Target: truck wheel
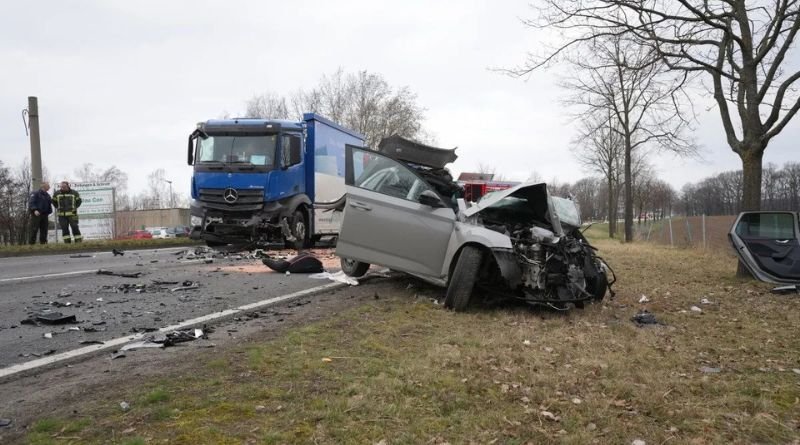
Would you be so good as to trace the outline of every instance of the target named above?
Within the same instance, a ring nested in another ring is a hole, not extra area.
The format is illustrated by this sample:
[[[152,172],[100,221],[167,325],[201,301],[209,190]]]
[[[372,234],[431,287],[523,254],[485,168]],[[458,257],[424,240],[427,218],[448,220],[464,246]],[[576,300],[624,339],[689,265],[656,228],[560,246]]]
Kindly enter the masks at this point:
[[[340,263],[342,271],[348,276],[357,278],[365,275],[371,264],[360,262],[356,260],[345,258],[341,258]]]
[[[287,248],[292,248],[299,250],[310,247],[310,235],[308,232],[308,225],[305,214],[301,209],[296,209],[293,215],[290,228],[292,235],[297,239],[293,242],[286,241],[285,244]]]
[[[472,246],[466,246],[462,250],[450,279],[446,294],[444,305],[448,308],[452,309],[458,312],[464,311],[468,306],[477,278],[479,270],[483,257],[483,253],[479,248]]]
[[[206,241],[206,245],[210,248],[214,248],[227,245],[226,243],[211,241]]]

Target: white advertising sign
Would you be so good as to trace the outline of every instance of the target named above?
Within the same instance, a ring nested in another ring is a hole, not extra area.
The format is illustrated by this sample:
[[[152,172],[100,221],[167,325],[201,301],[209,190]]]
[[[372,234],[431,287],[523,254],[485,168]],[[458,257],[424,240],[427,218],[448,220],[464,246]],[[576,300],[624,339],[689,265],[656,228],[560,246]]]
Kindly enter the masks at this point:
[[[79,223],[79,227],[84,240],[113,239],[114,235],[114,224],[115,220],[114,209],[114,189],[109,182],[87,182],[72,184],[71,187],[79,193],[82,199],[82,203],[78,211]]]

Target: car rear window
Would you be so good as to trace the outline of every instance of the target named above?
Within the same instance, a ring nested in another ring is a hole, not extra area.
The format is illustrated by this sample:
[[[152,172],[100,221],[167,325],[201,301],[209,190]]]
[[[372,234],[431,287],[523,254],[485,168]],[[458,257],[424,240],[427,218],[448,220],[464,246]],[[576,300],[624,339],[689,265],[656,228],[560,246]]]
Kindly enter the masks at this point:
[[[737,235],[744,238],[760,238],[781,240],[788,239],[795,239],[794,216],[790,213],[750,213],[742,216],[737,225],[736,230]]]

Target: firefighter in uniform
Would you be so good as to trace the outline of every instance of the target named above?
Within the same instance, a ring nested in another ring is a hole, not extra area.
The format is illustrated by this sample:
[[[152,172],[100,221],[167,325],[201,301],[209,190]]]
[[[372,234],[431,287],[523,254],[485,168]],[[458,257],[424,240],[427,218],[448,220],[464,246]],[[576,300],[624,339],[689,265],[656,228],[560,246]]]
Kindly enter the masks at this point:
[[[67,181],[60,182],[60,189],[53,194],[53,204],[57,211],[58,223],[61,228],[63,237],[65,243],[70,243],[74,240],[77,243],[82,241],[82,237],[78,225],[78,220],[77,209],[81,206],[82,200],[78,192],[71,189]],[[73,232],[70,236],[70,228]]]

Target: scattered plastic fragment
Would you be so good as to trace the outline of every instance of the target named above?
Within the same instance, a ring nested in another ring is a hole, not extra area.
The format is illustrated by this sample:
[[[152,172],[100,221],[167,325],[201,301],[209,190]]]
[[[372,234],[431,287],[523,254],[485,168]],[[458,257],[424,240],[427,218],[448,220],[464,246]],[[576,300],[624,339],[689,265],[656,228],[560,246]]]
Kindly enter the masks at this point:
[[[8,427],[12,424],[12,420],[10,419],[0,418],[0,427]]]
[[[700,303],[705,305],[714,304],[711,301],[706,298],[704,298],[700,300]]]
[[[51,339],[53,338],[53,334],[49,332],[48,333],[44,333],[43,336],[45,338]]]
[[[40,322],[46,324],[64,324],[77,323],[76,316],[74,315],[65,315],[60,312],[42,312],[34,315],[32,319],[36,322]],[[20,322],[24,324],[30,324],[23,321],[24,322]]]
[[[691,306],[690,310],[693,312],[700,313],[704,312],[703,311],[700,307],[696,306]]]
[[[128,411],[130,408],[130,404],[124,401],[122,402],[120,402],[119,407],[124,411]]]
[[[699,367],[699,371],[703,373],[719,373],[721,372],[721,368],[716,367],[712,367],[704,366],[700,368]]]
[[[656,318],[654,314],[646,310],[642,310],[630,319],[639,326],[661,324]]]
[[[98,275],[102,275],[115,276],[126,278],[140,278],[143,272],[124,273],[114,272],[109,270],[103,269],[99,269],[97,273]]]
[[[541,411],[540,415],[547,420],[555,422],[559,422],[561,419],[560,417],[555,415],[551,412],[547,411]]]
[[[772,289],[770,293],[776,294],[780,294],[782,295],[787,294],[800,293],[800,285],[789,285],[785,286],[779,286]]]
[[[112,253],[115,257],[118,256],[124,256],[125,252],[117,249],[112,249]]]
[[[326,272],[310,275],[309,278],[318,279],[328,279],[332,281],[348,284],[354,286],[359,284],[358,280],[352,277],[347,276],[344,272],[340,271],[335,273]]]
[[[637,301],[640,303],[646,303],[650,302],[650,300],[647,296],[643,295],[641,295],[640,299]]]

